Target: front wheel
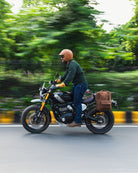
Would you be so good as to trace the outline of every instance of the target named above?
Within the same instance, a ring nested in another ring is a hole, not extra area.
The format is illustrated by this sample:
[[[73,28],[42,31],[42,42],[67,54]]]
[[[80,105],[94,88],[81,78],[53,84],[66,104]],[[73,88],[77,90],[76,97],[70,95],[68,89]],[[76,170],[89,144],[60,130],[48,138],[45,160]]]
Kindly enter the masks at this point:
[[[91,117],[91,116],[97,119],[97,122],[94,121],[89,118],[86,119],[85,122],[88,129],[92,132],[96,134],[103,134],[108,132],[113,127],[114,123],[114,116],[112,112],[113,111],[98,112],[93,115],[93,111],[90,111],[88,114],[89,117]]]
[[[40,133],[45,130],[46,130],[46,129],[49,125],[51,121],[50,115],[49,111],[44,111],[40,112],[40,109],[38,105],[32,105],[28,107],[23,111],[21,119],[22,124],[24,128],[28,131],[32,133]]]

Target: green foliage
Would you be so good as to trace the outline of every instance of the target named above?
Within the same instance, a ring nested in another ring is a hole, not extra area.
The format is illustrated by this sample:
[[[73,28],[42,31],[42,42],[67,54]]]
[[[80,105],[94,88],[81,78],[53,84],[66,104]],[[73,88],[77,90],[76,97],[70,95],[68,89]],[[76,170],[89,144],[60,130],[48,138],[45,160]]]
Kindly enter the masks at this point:
[[[117,99],[122,110],[125,109],[129,110],[134,109],[134,110],[138,109],[136,105],[137,101],[135,94],[137,91],[137,73],[103,73],[105,71],[118,71],[133,70],[137,68],[138,64],[138,0],[135,0],[136,4],[135,9],[135,14],[131,20],[124,25],[114,29],[109,33],[102,29],[102,25],[97,26],[96,16],[101,13],[93,7],[93,1],[85,0],[24,0],[24,8],[16,15],[11,14],[10,7],[6,1],[1,0],[0,5],[0,66],[0,83],[1,97],[9,96],[13,98],[22,97],[23,104],[28,104],[30,98],[37,90],[42,82],[51,79],[55,73],[55,72],[64,73],[64,70],[60,63],[60,59],[57,58],[60,51],[65,48],[71,49],[74,54],[74,59],[78,61],[83,68],[86,74],[88,80],[89,86],[92,90],[97,91],[104,88],[96,84],[104,84],[105,89],[112,90],[113,96]],[[9,103],[7,100],[6,103],[2,103],[3,106]],[[102,73],[93,73],[93,71],[98,71]],[[7,74],[9,73],[13,74],[10,76]]]
[[[123,37],[122,41],[123,39],[123,48],[128,52],[133,52],[136,58],[134,64],[134,65],[138,66],[138,0],[135,0],[135,14],[129,22],[122,26],[122,27],[123,32],[121,33],[124,33]]]
[[[10,51],[11,53],[10,47],[13,41],[9,38],[8,39],[7,35],[5,28],[7,27],[7,25],[5,21],[5,19],[9,18],[10,17],[9,13],[11,12],[10,10],[10,6],[6,1],[2,0],[1,0],[0,5],[0,61],[1,59],[1,58],[8,57],[9,57]]]
[[[138,84],[137,80],[138,76],[138,71],[132,71],[134,72],[114,73],[97,72],[95,73],[86,73],[86,77],[88,82],[88,88],[94,93],[103,89],[104,89],[108,90],[112,92],[112,99],[116,100],[118,102],[119,110],[123,110],[127,111],[138,110],[138,106],[137,102],[138,94],[137,96],[138,90]],[[39,73],[34,75],[30,74],[28,74],[30,75],[25,77],[25,76],[20,74],[16,75],[5,74],[1,74],[0,79],[0,96],[1,94],[0,103],[0,109],[3,110],[4,108],[8,108],[9,110],[18,109],[22,109],[29,105],[30,105],[30,100],[39,96],[39,89],[45,80],[47,87],[48,85],[48,81],[52,79],[53,80],[54,79],[47,75],[49,74],[39,74]],[[71,91],[71,87],[65,87],[66,92],[67,91]],[[5,97],[6,99],[3,98]]]
[[[8,59],[7,57],[7,63],[8,69],[12,69],[14,70],[18,69],[22,69],[27,72],[28,71],[34,72],[39,71],[46,72],[50,71],[51,67],[57,67],[58,62],[57,57],[58,53],[64,48],[68,48],[73,50],[75,59],[78,60],[84,69],[92,69],[96,66],[100,66],[104,64],[104,58],[101,53],[103,49],[103,47],[99,41],[101,35],[102,29],[96,25],[95,13],[97,16],[100,12],[96,10],[91,6],[89,4],[87,0],[60,0],[56,1],[41,1],[38,6],[37,1],[25,1],[25,3],[32,4],[32,7],[29,6],[27,9],[23,10],[16,16],[14,16],[12,20],[6,20],[9,24],[9,28],[7,30],[8,35],[14,42],[13,49],[14,51]]]
[[[120,71],[128,70],[137,68],[138,64],[138,9],[137,11],[138,5],[138,0],[135,0],[135,14],[129,22],[111,31],[108,37],[108,40],[106,40],[106,45],[110,47],[109,49],[110,49],[109,53],[108,53],[112,60],[109,61],[108,66],[113,66],[109,69],[112,69],[118,71],[117,68]]]
[[[8,15],[6,14],[10,12],[10,7],[9,3],[4,0],[1,0],[0,5],[0,24],[4,22],[4,19],[6,19]]]
[[[99,73],[87,74],[87,79],[89,82],[89,86],[93,92],[96,92],[100,90],[104,89],[108,90],[112,92],[112,98],[116,100],[117,100],[118,104],[120,110],[130,110],[128,111],[134,110],[138,110],[137,97],[138,99],[138,80],[137,82],[138,76],[138,71],[134,71],[132,72],[114,73]]]
[[[5,58],[6,62],[6,70],[17,70],[34,73],[39,71],[51,73],[55,71],[62,71],[57,58],[59,52],[64,48],[68,48],[73,50],[75,59],[80,63],[84,70],[91,71],[100,71],[111,70],[122,71],[130,69],[137,65],[137,31],[136,22],[137,18],[135,14],[134,18],[129,23],[115,30],[108,34],[102,29],[102,25],[100,26],[97,25],[95,16],[101,14],[93,6],[92,2],[88,0],[57,0],[55,3],[55,0],[24,0],[24,9],[19,14],[8,16],[3,18],[6,28],[1,32],[2,37],[1,44],[4,47],[1,50],[1,57]],[[5,11],[5,17],[7,14],[5,9]]]

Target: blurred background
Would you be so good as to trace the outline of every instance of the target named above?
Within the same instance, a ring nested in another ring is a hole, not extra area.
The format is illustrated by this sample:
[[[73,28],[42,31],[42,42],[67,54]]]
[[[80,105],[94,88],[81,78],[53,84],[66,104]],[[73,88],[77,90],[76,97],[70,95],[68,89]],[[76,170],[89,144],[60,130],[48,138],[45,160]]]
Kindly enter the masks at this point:
[[[19,115],[25,107],[30,104],[30,100],[39,96],[39,89],[45,80],[46,84],[49,80],[53,80],[56,72],[63,76],[65,68],[58,57],[59,52],[65,48],[71,49],[74,54],[74,59],[82,66],[89,84],[88,87],[92,92],[96,92],[102,89],[106,89],[112,92],[112,98],[118,102],[119,110],[126,111],[134,111],[138,110],[138,0],[126,0],[126,1],[131,7],[132,13],[128,12],[129,17],[118,24],[114,23],[110,18],[112,13],[107,14],[111,10],[108,5],[109,1],[105,0],[22,0],[18,1],[8,0],[1,0],[0,3],[0,113],[3,113],[7,111],[14,111]],[[124,10],[127,11],[125,1],[123,0],[116,5],[114,13],[116,14],[118,19],[123,19]],[[71,90],[71,85],[63,89],[66,90]],[[105,14],[104,8],[107,10]]]

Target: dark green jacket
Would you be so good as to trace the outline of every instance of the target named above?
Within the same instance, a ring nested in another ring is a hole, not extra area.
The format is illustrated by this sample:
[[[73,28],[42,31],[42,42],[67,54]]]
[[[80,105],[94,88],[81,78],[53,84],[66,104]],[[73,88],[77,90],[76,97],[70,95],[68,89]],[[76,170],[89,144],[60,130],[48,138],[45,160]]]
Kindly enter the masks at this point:
[[[85,78],[84,73],[82,69],[78,63],[74,60],[71,60],[67,66],[66,69],[65,74],[64,74],[62,78],[61,76],[61,81],[62,81],[64,82],[66,86],[71,82],[75,85],[87,82]]]

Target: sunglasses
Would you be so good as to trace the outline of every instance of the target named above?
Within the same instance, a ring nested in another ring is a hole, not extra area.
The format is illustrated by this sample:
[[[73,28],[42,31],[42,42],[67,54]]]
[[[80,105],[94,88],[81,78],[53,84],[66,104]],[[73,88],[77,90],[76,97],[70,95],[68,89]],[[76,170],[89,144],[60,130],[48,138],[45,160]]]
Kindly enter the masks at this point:
[[[59,55],[61,59],[62,58],[63,60],[64,56],[65,55]]]

